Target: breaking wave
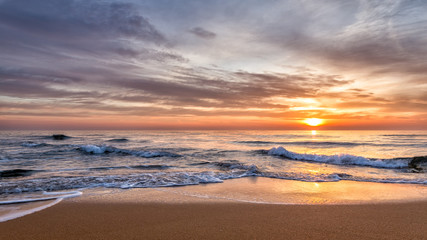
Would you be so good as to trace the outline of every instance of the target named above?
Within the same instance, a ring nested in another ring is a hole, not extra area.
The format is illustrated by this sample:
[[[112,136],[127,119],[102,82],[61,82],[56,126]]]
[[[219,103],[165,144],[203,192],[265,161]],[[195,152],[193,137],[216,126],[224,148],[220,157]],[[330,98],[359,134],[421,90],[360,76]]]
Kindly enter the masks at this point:
[[[116,148],[111,146],[107,146],[101,145],[102,146],[94,145],[82,145],[77,148],[77,149],[85,153],[90,154],[106,154],[113,153],[129,155],[146,158],[163,157],[179,157],[180,155],[173,153],[168,152],[148,151],[141,151],[124,149]]]
[[[353,165],[366,166],[380,168],[404,168],[408,167],[408,164],[411,159],[407,158],[395,159],[382,159],[366,158],[361,156],[357,156],[349,154],[326,155],[310,154],[305,154],[297,153],[289,151],[282,147],[278,147],[270,149],[267,153],[270,155],[278,156],[293,160],[309,161],[316,162],[333,164],[340,165]]]

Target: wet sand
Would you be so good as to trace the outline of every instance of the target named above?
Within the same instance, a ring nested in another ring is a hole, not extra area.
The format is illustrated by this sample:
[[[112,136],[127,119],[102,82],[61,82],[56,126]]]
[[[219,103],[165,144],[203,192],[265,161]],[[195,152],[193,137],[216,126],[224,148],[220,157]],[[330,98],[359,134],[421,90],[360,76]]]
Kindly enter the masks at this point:
[[[227,198],[207,198],[206,193],[217,196],[218,188],[232,188],[236,193],[243,192],[249,195],[256,194],[244,188],[237,189],[236,186],[248,186],[248,180],[238,180],[215,185],[192,186],[162,190],[150,189],[135,189],[126,191],[108,190],[94,190],[85,192],[83,197],[67,199],[52,207],[23,217],[0,223],[0,239],[7,239],[427,239],[427,201],[421,200],[406,202],[393,201],[358,204],[300,204],[292,205],[239,202],[229,198],[231,193],[227,192]],[[271,186],[271,181],[282,181],[280,180],[266,180]],[[204,193],[195,197],[194,192],[200,193]],[[254,183],[258,186],[264,184],[262,182]],[[231,194],[241,199],[241,195]],[[181,191],[178,195],[177,190]],[[186,194],[181,193],[185,190]]]

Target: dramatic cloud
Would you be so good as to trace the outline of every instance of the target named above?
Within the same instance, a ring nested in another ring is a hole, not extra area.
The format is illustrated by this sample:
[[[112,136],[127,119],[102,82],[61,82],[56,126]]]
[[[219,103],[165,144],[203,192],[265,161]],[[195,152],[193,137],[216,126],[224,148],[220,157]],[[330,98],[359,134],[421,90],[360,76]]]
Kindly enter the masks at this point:
[[[132,4],[126,3],[86,1],[50,0],[37,2],[22,0],[10,0],[1,3],[0,14],[0,20],[4,28],[15,31],[24,31],[28,34],[37,35],[42,35],[45,37],[49,37],[53,40],[69,41],[70,40],[81,40],[86,41],[88,37],[133,37],[139,39],[160,43],[165,41],[164,36],[158,32],[152,24],[135,10]]]
[[[427,14],[427,3],[419,0],[338,1],[256,0],[241,1],[195,0],[173,1],[165,0],[147,1],[125,0],[49,0],[41,1],[19,0],[2,0],[0,6],[0,124],[4,123],[3,128],[20,128],[28,123],[63,122],[63,126],[90,126],[101,120],[106,128],[119,128],[114,124],[118,118],[125,119],[126,128],[150,126],[165,127],[169,124],[191,126],[220,128],[223,122],[232,122],[235,126],[278,127],[297,126],[297,121],[309,117],[327,118],[332,122],[349,122],[344,126],[357,128],[358,120],[371,121],[373,127],[384,121],[384,126],[396,127],[395,123],[402,120],[401,128],[425,128],[427,121],[425,110],[427,106]]]
[[[262,39],[269,41],[273,41],[284,49],[294,51],[300,57],[312,57],[323,64],[327,63],[338,70],[357,71],[369,74],[379,74],[383,75],[396,74],[410,75],[415,77],[425,75],[427,71],[427,49],[423,46],[427,45],[427,32],[422,30],[427,26],[427,15],[423,14],[427,9],[427,3],[422,1],[389,0],[385,1],[360,1],[357,6],[351,6],[358,11],[351,14],[347,1],[341,4],[328,1],[326,6],[334,10],[330,13],[337,14],[336,19],[323,13],[325,6],[318,9],[315,15],[308,16],[312,12],[310,6],[317,6],[317,3],[306,2],[307,6],[300,10],[301,15],[291,20],[299,23],[285,26],[281,29],[263,30]],[[336,21],[335,27],[328,21]],[[342,16],[346,13],[350,13],[347,17]],[[337,7],[332,8],[332,4]],[[337,23],[342,25],[337,27]],[[363,67],[363,71],[358,70]],[[352,5],[358,2],[354,1]]]

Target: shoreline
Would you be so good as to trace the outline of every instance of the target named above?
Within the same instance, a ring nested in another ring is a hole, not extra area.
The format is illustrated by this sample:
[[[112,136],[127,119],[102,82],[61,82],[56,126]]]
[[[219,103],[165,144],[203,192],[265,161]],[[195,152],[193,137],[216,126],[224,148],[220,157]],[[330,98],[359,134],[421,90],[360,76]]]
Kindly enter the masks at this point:
[[[56,205],[32,214],[0,223],[0,235],[6,239],[423,239],[427,234],[427,196],[416,200],[375,202],[369,201],[355,203],[349,202],[326,203],[319,200],[319,196],[329,197],[338,193],[337,189],[351,190],[365,194],[368,185],[375,191],[382,186],[387,195],[393,190],[407,189],[406,193],[413,191],[423,195],[426,187],[390,184],[367,184],[355,182],[333,183],[323,183],[317,184],[287,180],[255,178],[228,180],[223,183],[158,189],[87,189],[81,197],[65,199]],[[245,202],[241,201],[244,196],[271,201],[280,198],[296,196],[300,199],[318,199],[307,203],[282,204]],[[278,186],[286,186],[281,195]],[[319,190],[328,185],[324,191]],[[312,188],[320,191],[316,193]],[[218,194],[225,196],[220,198]]]

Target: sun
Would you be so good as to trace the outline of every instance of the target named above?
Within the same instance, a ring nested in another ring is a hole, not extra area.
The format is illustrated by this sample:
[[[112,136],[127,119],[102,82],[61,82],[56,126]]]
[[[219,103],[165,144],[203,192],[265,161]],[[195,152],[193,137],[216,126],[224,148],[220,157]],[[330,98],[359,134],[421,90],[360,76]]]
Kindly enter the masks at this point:
[[[322,119],[316,118],[307,118],[309,119],[305,119],[303,122],[308,125],[311,126],[318,126],[322,124],[323,124],[324,121]]]

